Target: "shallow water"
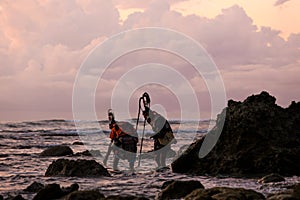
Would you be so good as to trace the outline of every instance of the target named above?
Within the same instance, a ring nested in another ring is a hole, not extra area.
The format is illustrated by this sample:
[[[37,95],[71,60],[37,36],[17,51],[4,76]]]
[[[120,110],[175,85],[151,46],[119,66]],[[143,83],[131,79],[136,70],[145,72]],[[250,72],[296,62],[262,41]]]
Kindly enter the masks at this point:
[[[47,121],[11,123],[0,123],[0,193],[5,197],[12,195],[20,194],[27,199],[32,199],[33,194],[23,192],[22,190],[35,181],[45,184],[54,183],[58,183],[62,186],[68,186],[75,182],[79,184],[81,190],[88,189],[96,189],[101,191],[105,195],[114,195],[118,194],[144,196],[152,198],[159,192],[161,186],[164,181],[177,179],[184,180],[198,180],[207,188],[218,186],[239,187],[253,189],[266,195],[284,190],[289,186],[294,184],[300,182],[300,177],[286,177],[286,181],[282,183],[261,184],[257,183],[257,179],[239,179],[227,177],[193,176],[173,173],[169,170],[161,173],[155,172],[155,162],[151,159],[141,159],[141,167],[137,168],[137,175],[130,175],[126,174],[128,163],[124,161],[120,162],[119,167],[126,173],[118,174],[112,174],[112,177],[92,178],[60,177],[45,177],[44,174],[52,161],[58,159],[57,157],[40,157],[38,154],[48,147],[61,144],[68,145],[73,149],[74,153],[81,152],[87,149],[100,150],[102,157],[78,157],[70,156],[64,157],[70,159],[95,159],[101,164],[109,143],[107,124],[105,121],[101,122],[82,122],[83,126],[78,127],[78,133],[73,121],[57,120],[49,120]],[[172,146],[173,150],[178,151],[183,146],[191,143],[195,138],[199,137],[207,131],[209,121],[193,122],[172,122],[171,125],[175,133],[177,144]],[[148,138],[151,133],[150,127],[146,126],[145,137],[143,149],[144,152],[150,151],[153,145],[152,140]],[[71,145],[76,141],[83,141],[85,145]],[[111,155],[108,162],[108,166],[112,165],[113,156]],[[171,164],[173,158],[168,158],[168,164]]]

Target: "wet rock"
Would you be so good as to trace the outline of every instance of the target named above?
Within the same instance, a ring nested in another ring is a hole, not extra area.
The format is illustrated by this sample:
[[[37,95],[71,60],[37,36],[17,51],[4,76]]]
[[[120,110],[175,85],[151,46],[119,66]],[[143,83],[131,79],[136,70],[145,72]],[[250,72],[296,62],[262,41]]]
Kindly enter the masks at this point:
[[[67,137],[71,137],[78,136],[78,137],[80,136],[76,133],[52,133],[54,132],[48,133],[47,132],[45,133],[39,134],[42,136],[50,136],[52,138],[53,137],[60,136]]]
[[[275,173],[265,176],[257,181],[260,183],[266,183],[277,182],[281,182],[286,180],[281,176],[278,174],[274,174]]]
[[[197,189],[193,191],[192,192],[183,198],[186,200],[216,200],[212,198],[210,194],[207,193],[209,192],[203,192],[206,190],[202,189]]]
[[[194,190],[200,188],[204,188],[202,184],[198,181],[193,180],[189,181],[177,181],[177,180],[168,184],[162,191],[157,194],[156,199],[160,200],[167,199],[178,199],[184,197],[190,193]]]
[[[61,188],[59,184],[55,184],[55,183],[53,184],[49,184],[47,185],[39,191],[33,199],[34,200],[54,199],[57,199],[67,195],[71,193],[72,192],[76,191],[79,189],[79,185],[76,183],[75,183],[70,186],[65,188]]]
[[[19,194],[19,195],[16,196],[9,200],[26,200],[22,197],[23,196]]]
[[[91,156],[98,157],[102,157],[102,155],[100,151],[98,150],[84,150],[86,151],[76,153],[76,154],[73,155],[76,156]]]
[[[282,192],[275,194],[272,195],[267,198],[267,200],[300,200],[300,183],[297,184],[292,187],[292,188]]]
[[[180,157],[180,155],[181,155],[188,149],[189,145],[187,144],[182,146],[181,146],[179,150],[178,150],[176,154],[176,158]]]
[[[76,191],[71,193],[65,197],[65,200],[94,200],[103,199],[104,197],[105,196],[98,191],[94,190],[89,190],[91,191]]]
[[[60,145],[56,146],[50,147],[43,151],[40,155],[41,156],[61,156],[72,155],[73,153],[72,149],[70,147],[63,145]]]
[[[76,183],[72,184],[72,185],[68,187],[64,187],[61,189],[64,195],[68,194],[75,191],[78,191],[79,187],[80,186]]]
[[[144,197],[128,196],[124,196],[113,195],[106,197],[105,200],[147,200],[149,199]]]
[[[293,192],[292,193],[293,197],[300,199],[300,183],[296,184],[293,188]]]
[[[48,168],[45,174],[45,176],[57,176],[78,177],[93,177],[110,176],[110,175],[106,168],[105,168],[94,160],[86,160],[82,159],[74,160],[63,159],[59,159],[57,160],[52,162]]]
[[[25,189],[24,190],[24,191],[33,193],[37,193],[39,191],[43,188],[44,188],[44,185],[41,183],[35,181]]]
[[[75,143],[74,141],[72,145],[84,145],[84,143],[80,141],[75,141]]]
[[[226,199],[243,200],[263,200],[265,199],[264,195],[253,190],[251,190],[240,188],[217,187],[216,187],[215,188],[205,189],[199,189],[195,190],[183,198],[186,200],[222,200]]]
[[[34,196],[33,200],[40,200],[51,199],[55,199],[59,198],[63,196],[63,193],[61,189],[59,184],[51,184],[47,185],[36,194],[36,196]]]
[[[206,136],[191,144],[187,150],[171,164],[173,172],[182,173],[187,173],[200,175],[209,174],[211,175],[224,174],[236,176],[259,176],[273,173],[277,173],[281,175],[300,175],[300,102],[296,103],[294,102],[287,108],[283,108],[275,104],[276,99],[265,91],[257,95],[252,95],[242,102],[228,101],[228,107],[219,114],[215,126],[208,134],[212,135],[217,134],[220,130],[221,134],[215,146],[205,157],[200,159],[198,156],[200,148],[205,138],[215,138]],[[225,120],[224,127],[221,125]]]
[[[268,198],[266,199],[268,200],[299,200],[295,198],[290,194],[279,194],[277,195],[272,196]]]
[[[166,181],[162,184],[161,189],[164,189],[176,180],[168,180],[170,181]]]

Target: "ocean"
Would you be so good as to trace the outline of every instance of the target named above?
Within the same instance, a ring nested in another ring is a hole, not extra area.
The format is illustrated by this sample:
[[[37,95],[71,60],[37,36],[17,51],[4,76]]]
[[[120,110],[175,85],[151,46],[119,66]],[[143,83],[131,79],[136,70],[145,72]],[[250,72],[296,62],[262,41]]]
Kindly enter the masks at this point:
[[[20,194],[27,199],[32,199],[34,194],[22,191],[28,186],[35,181],[45,184],[53,183],[57,183],[63,186],[68,186],[74,183],[79,183],[80,190],[95,189],[99,190],[105,195],[129,195],[144,196],[150,198],[154,198],[159,191],[163,182],[176,179],[185,180],[198,180],[207,188],[219,186],[238,187],[255,190],[266,195],[284,190],[291,185],[300,182],[300,177],[287,177],[285,182],[265,184],[258,183],[257,179],[241,178],[233,178],[222,175],[216,177],[206,176],[196,176],[172,173],[171,169],[164,172],[155,172],[156,165],[149,153],[153,148],[153,141],[149,138],[152,134],[151,126],[147,125],[144,132],[143,157],[140,167],[136,167],[136,175],[131,175],[125,172],[128,170],[128,162],[120,160],[119,168],[126,173],[116,174],[112,174],[112,177],[92,178],[62,177],[45,177],[44,175],[48,166],[59,157],[41,157],[39,154],[48,147],[59,145],[67,145],[73,150],[74,154],[88,150],[99,150],[101,155],[96,157],[82,156],[64,156],[64,158],[71,159],[94,159],[101,164],[106,153],[110,140],[108,137],[109,133],[108,123],[106,120],[97,122],[89,121],[55,120],[42,120],[40,121],[16,122],[0,122],[0,194],[6,197]],[[184,121],[174,120],[169,120],[175,135],[177,143],[171,146],[177,156],[195,140],[203,136],[214,125],[214,121],[210,120],[195,121],[189,120]],[[143,122],[139,122],[138,135],[142,137]],[[112,164],[113,155],[111,154],[108,161],[107,166],[111,168]],[[174,157],[167,158],[167,164],[171,163]],[[135,126],[135,120],[126,120],[130,123]],[[83,142],[84,145],[77,145],[73,142]]]

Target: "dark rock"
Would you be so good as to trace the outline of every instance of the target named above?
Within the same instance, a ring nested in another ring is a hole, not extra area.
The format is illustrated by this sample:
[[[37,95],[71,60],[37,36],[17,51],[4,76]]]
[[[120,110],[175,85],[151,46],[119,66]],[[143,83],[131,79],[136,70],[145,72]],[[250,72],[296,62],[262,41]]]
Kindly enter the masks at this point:
[[[188,148],[190,145],[186,144],[186,145],[181,146],[179,150],[178,150],[176,154],[176,158],[180,157],[180,155],[184,153]]]
[[[54,132],[49,133],[45,132],[47,133],[42,133],[39,135],[44,136],[50,136],[51,138],[54,137],[58,136],[58,137],[62,136],[65,137],[69,137],[80,136],[76,133],[52,133]]]
[[[297,200],[299,199],[295,198],[290,194],[277,194],[279,195],[274,195],[266,199],[269,200]]]
[[[62,190],[63,194],[66,195],[72,192],[77,191],[78,191],[79,187],[80,186],[76,183],[72,184],[71,186],[67,187],[63,187]]]
[[[293,192],[292,193],[293,197],[300,199],[300,183],[296,184],[293,188]]]
[[[162,184],[161,188],[162,190],[166,188],[168,186],[176,180],[168,180],[170,181],[166,181]]]
[[[281,182],[286,180],[281,176],[278,174],[274,174],[275,173],[265,176],[257,181],[260,183],[266,183],[277,182]]]
[[[90,190],[92,191],[77,191],[73,192],[66,196],[65,200],[96,200],[100,199],[99,200],[104,198],[104,195],[100,193],[101,192],[94,190]]]
[[[272,195],[267,198],[269,200],[300,200],[300,183],[297,184],[292,187],[292,189],[289,189],[285,191],[275,194]]]
[[[79,189],[79,185],[76,183],[75,183],[70,186],[65,188],[60,188],[60,185],[58,184],[51,184],[47,185],[39,191],[33,199],[34,200],[54,199],[57,199],[69,194],[72,192],[76,191]]]
[[[84,150],[86,151],[76,153],[76,154],[73,155],[76,156],[91,156],[98,157],[102,157],[102,155],[100,151],[98,150]]]
[[[35,181],[25,189],[24,190],[24,191],[29,192],[36,193],[42,189],[43,187],[44,189],[44,185]]]
[[[12,200],[25,200],[20,194],[11,199]]]
[[[41,156],[61,156],[72,155],[73,153],[72,149],[70,147],[62,145],[58,145],[60,146],[56,146],[50,147],[43,151],[40,155]]]
[[[202,138],[193,143],[183,154],[172,163],[172,168],[173,172],[182,173],[188,173],[200,175],[208,174],[212,175],[223,174],[241,176],[260,176],[275,173],[282,175],[300,175],[300,102],[296,103],[294,102],[287,108],[283,108],[275,104],[276,99],[265,92],[260,93],[262,94],[249,96],[244,102],[236,102],[231,99],[228,103],[228,107],[219,114],[215,126],[208,134],[213,135],[220,131],[222,132],[214,148],[205,157],[200,159],[198,154],[205,137]],[[225,121],[223,128],[221,123]]]
[[[199,189],[195,190],[183,198],[186,200],[222,200],[226,199],[243,200],[263,200],[265,199],[264,195],[253,190],[249,190],[241,188],[237,188],[219,187],[214,187],[216,188],[204,189]]]
[[[72,145],[84,145],[84,143],[79,141],[75,141],[75,143],[74,141]]]
[[[3,196],[1,194],[0,196],[0,200],[3,200]]]
[[[142,197],[128,196],[124,196],[113,195],[106,197],[105,200],[148,200],[148,198]]]
[[[187,200],[216,200],[212,198],[211,195],[204,191],[206,190],[202,189],[196,189],[186,196],[185,197],[184,199]]]
[[[178,180],[174,181],[165,187],[162,191],[157,194],[156,199],[178,199],[184,197],[190,193],[194,190],[200,188],[204,188],[202,184],[198,181],[193,180],[189,181],[176,181]]]
[[[106,168],[105,168],[94,160],[85,160],[81,159],[75,160],[62,159],[58,159],[58,160],[52,162],[48,168],[45,174],[45,176],[57,176],[78,177],[93,177],[110,176],[110,175]]]
[[[61,189],[59,184],[51,184],[47,185],[37,193],[33,200],[40,200],[51,199],[55,199],[59,198],[63,196],[63,193]]]

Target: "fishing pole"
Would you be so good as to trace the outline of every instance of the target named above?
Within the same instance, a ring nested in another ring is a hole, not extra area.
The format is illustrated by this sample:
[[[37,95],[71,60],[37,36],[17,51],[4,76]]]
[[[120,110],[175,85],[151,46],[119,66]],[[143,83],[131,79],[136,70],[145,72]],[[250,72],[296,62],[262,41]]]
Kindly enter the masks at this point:
[[[146,109],[142,112],[149,112],[150,108],[150,98],[148,93],[147,92],[143,92],[145,93],[139,98],[139,104],[138,119],[139,121],[140,110],[142,109],[141,106],[141,101],[143,101],[144,109]],[[140,152],[139,156],[138,167],[140,166],[141,157],[143,144],[145,128],[146,124],[146,119],[147,121],[146,117],[144,120],[143,127],[142,137],[141,141]],[[138,126],[138,122],[137,120],[137,124]]]

